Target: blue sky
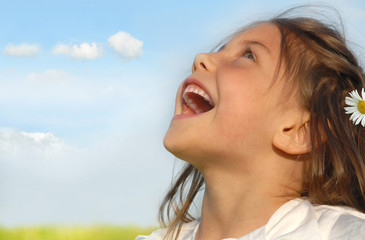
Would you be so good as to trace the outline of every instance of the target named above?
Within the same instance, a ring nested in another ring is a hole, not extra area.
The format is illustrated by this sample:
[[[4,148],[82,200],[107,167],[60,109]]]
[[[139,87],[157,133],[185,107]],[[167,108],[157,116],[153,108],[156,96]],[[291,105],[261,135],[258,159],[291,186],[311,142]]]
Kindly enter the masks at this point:
[[[162,140],[173,113],[175,93],[181,81],[188,76],[194,56],[200,52],[208,52],[223,38],[250,21],[269,17],[297,3],[307,3],[311,1],[241,1],[237,0],[217,1],[144,1],[1,1],[0,18],[0,143],[0,225],[11,226],[49,224],[126,224],[157,225],[156,216],[159,203],[171,181],[173,168],[180,163],[162,147]],[[361,0],[329,1],[341,11],[344,18],[349,39],[365,48],[365,4]],[[365,59],[363,48],[355,48],[361,59]]]

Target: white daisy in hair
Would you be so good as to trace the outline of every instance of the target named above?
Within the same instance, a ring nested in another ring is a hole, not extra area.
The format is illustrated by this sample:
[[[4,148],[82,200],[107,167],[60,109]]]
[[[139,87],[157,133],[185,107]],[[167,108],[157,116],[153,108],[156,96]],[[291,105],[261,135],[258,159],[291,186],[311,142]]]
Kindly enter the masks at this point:
[[[350,120],[352,120],[355,125],[359,124],[361,122],[362,127],[365,127],[365,91],[362,87],[361,96],[359,94],[357,90],[354,90],[349,93],[351,97],[346,97],[345,99],[345,103],[350,106],[345,106],[346,114],[353,114],[350,116]]]

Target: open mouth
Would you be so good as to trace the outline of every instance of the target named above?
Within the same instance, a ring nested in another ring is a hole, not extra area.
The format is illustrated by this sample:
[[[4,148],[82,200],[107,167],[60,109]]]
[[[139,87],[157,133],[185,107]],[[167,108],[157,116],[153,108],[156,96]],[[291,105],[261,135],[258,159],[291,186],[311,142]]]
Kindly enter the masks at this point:
[[[182,96],[183,102],[183,114],[186,115],[190,115],[202,113],[206,112],[214,108],[214,104],[212,100],[208,94],[200,87],[193,83],[191,83],[186,86]]]

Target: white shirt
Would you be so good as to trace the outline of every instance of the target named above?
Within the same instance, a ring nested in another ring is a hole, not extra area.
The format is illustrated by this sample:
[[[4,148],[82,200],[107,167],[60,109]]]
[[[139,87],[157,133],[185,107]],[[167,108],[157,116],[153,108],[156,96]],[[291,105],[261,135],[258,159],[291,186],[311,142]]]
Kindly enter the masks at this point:
[[[286,203],[282,206],[272,215],[267,224],[240,238],[226,238],[222,240],[365,240],[365,214],[358,211],[352,208],[342,206],[312,205],[307,199],[297,198]],[[183,225],[181,232],[179,236],[178,240],[194,240],[199,225],[199,221],[194,221]],[[138,236],[135,240],[162,240],[167,229],[160,229],[147,236]]]

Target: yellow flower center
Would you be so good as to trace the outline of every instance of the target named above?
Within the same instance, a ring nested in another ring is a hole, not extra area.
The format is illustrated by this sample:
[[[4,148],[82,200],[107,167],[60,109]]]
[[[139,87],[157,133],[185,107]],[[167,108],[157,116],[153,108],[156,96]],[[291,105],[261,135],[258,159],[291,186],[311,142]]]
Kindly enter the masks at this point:
[[[358,109],[361,114],[365,114],[365,101],[360,101],[358,105]]]

